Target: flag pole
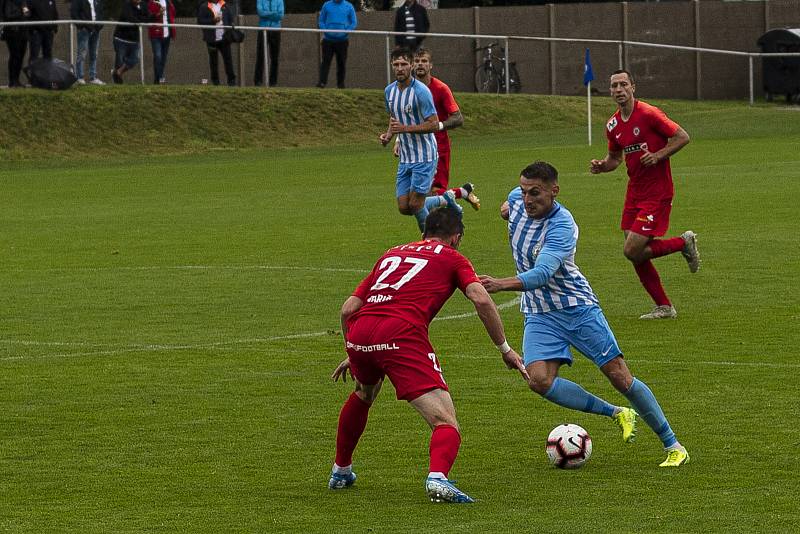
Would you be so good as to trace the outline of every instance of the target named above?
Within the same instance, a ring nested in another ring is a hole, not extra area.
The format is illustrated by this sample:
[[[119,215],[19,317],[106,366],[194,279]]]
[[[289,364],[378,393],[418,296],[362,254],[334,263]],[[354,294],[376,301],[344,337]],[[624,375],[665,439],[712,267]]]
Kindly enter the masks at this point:
[[[587,123],[588,141],[588,145],[591,146],[592,144],[592,133],[591,122],[592,124],[591,115],[592,114],[591,107],[591,80],[587,85]]]

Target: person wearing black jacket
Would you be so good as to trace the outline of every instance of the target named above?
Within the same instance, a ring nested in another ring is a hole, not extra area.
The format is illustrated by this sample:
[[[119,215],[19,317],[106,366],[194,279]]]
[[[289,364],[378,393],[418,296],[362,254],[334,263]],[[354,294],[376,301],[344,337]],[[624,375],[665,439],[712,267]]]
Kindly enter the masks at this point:
[[[218,58],[218,53],[222,55],[228,84],[230,86],[236,86],[236,78],[233,65],[230,43],[224,38],[225,30],[221,27],[233,25],[233,17],[226,5],[225,0],[210,0],[199,3],[197,21],[198,25],[219,26],[214,29],[206,28],[202,30],[204,40],[207,46],[211,78],[213,85],[219,85]]]
[[[82,85],[86,83],[83,78],[84,74],[84,63],[88,49],[89,61],[89,83],[97,85],[106,85],[97,76],[96,70],[99,36],[102,26],[93,24],[88,25],[77,25],[77,57],[75,67],[75,74],[78,79],[77,84]],[[96,21],[104,20],[102,0],[71,0],[70,16],[73,20]]]
[[[44,25],[31,27],[30,32],[30,45],[29,64],[40,56],[46,59],[52,59],[52,51],[54,38],[54,34],[58,32],[58,26],[54,24]],[[31,11],[31,20],[44,21],[51,21],[59,19],[59,15],[55,0],[28,0]]]
[[[428,33],[430,28],[430,23],[426,9],[415,0],[406,0],[404,4],[397,9],[395,17],[394,32],[420,33]],[[403,46],[409,48],[413,52],[419,47],[424,39],[424,36],[407,35],[409,36],[399,35],[395,37],[396,46]]]
[[[8,72],[8,87],[24,87],[20,82],[19,78],[28,44],[28,29],[23,26],[8,26],[3,28],[3,38],[6,42],[9,51]],[[30,16],[30,10],[26,0],[0,0],[0,15],[3,21],[10,22],[20,22],[28,20]]]
[[[118,25],[114,30],[115,65],[111,72],[112,80],[117,84],[123,83],[122,76],[125,72],[135,67],[139,62],[139,28],[135,26],[126,26]],[[131,23],[145,23],[150,21],[150,15],[141,0],[125,0],[122,9],[119,21]]]

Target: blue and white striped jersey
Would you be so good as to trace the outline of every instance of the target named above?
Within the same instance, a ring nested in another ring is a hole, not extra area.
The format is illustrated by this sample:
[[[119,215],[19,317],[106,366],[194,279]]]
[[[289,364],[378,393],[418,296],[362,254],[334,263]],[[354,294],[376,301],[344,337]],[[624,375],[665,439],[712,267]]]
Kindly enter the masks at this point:
[[[520,309],[524,313],[542,313],[577,306],[599,304],[597,299],[587,280],[579,270],[574,260],[579,231],[572,215],[567,209],[557,202],[551,212],[545,218],[537,219],[529,217],[525,210],[519,186],[508,195],[509,217],[508,223],[509,239],[518,275],[534,268],[537,258],[542,255],[547,255],[560,261],[560,266],[552,277],[539,287],[523,292]]]
[[[423,123],[425,118],[437,114],[431,92],[424,83],[412,78],[410,85],[402,91],[398,88],[396,81],[385,88],[385,103],[387,112],[404,125],[418,125]],[[435,161],[438,157],[437,145],[434,133],[398,133],[400,142],[400,163],[419,163]]]

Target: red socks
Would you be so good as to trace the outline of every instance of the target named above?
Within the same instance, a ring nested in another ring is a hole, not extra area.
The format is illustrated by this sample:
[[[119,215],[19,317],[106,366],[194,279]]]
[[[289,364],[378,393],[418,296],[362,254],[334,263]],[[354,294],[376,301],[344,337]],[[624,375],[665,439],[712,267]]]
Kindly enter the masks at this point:
[[[657,306],[667,305],[668,306],[671,304],[664,291],[659,275],[652,262],[649,260],[643,263],[634,265],[635,270],[642,284]],[[676,238],[682,241],[684,241],[680,238]],[[660,242],[671,241],[665,240]]]
[[[359,398],[355,392],[353,392],[343,406],[340,413],[336,441],[336,453],[335,462],[338,466],[345,467],[352,464],[352,455],[366,426],[370,405]]]
[[[445,424],[436,426],[433,431],[430,442],[430,465],[429,472],[440,472],[447,476],[457,456],[461,441],[460,435],[457,429],[453,426]]]
[[[685,243],[682,237],[675,237],[674,238],[662,239],[653,239],[648,244],[651,250],[653,258],[656,258],[682,251]]]

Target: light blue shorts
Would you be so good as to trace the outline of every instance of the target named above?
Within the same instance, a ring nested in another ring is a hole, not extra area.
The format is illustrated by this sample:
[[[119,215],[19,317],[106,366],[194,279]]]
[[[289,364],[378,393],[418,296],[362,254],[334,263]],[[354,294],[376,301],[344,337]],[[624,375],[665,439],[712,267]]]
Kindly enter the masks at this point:
[[[556,359],[563,360],[568,364],[572,364],[571,345],[600,367],[621,354],[618,344],[599,306],[579,306],[542,313],[525,314],[523,342],[524,363],[526,366],[535,361]]]
[[[396,178],[396,197],[410,194],[411,190],[421,194],[426,194],[430,191],[436,171],[438,160],[434,160],[430,162],[418,163],[399,163]]]

